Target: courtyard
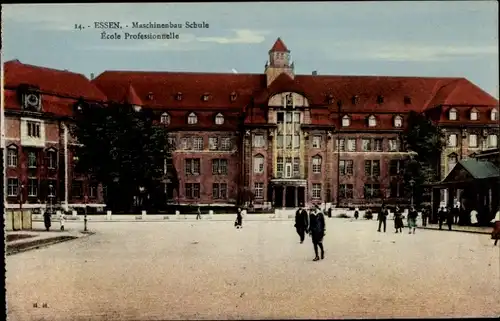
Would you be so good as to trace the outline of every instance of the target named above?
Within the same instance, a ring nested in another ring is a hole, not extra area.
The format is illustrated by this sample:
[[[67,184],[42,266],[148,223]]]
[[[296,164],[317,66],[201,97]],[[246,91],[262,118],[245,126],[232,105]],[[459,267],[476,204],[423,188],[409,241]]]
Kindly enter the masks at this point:
[[[324,240],[326,255],[325,260],[313,262],[314,253],[310,238],[300,245],[292,220],[274,220],[245,221],[243,229],[234,229],[232,221],[132,222],[92,222],[89,226],[94,235],[6,257],[7,309],[9,320],[131,320],[200,319],[254,319],[392,317],[435,317],[500,316],[500,247],[494,247],[488,235],[418,229],[416,234],[394,234],[390,220],[387,233],[376,233],[377,221],[327,218],[327,233]],[[82,229],[82,222],[67,222],[67,230]]]

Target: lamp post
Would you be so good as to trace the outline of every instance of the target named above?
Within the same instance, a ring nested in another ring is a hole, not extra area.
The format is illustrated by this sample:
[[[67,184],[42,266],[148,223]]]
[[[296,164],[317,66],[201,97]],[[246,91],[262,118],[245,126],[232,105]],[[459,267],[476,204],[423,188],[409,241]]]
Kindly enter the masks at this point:
[[[84,232],[87,232],[87,207],[88,197],[86,194],[84,197]]]
[[[52,200],[54,196],[52,195],[54,195],[53,191],[54,187],[52,184],[49,184],[49,208],[51,215],[53,212],[53,202]]]
[[[414,197],[414,184],[415,182],[412,178],[409,182],[411,189],[411,207],[413,207]]]

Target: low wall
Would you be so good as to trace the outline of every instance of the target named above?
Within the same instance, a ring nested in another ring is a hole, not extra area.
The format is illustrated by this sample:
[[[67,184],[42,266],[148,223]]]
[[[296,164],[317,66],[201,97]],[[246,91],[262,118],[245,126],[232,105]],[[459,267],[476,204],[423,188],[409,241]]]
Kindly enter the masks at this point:
[[[19,210],[6,210],[5,217],[5,230],[7,231],[28,230],[32,230],[32,217],[31,210],[23,210],[22,212]]]

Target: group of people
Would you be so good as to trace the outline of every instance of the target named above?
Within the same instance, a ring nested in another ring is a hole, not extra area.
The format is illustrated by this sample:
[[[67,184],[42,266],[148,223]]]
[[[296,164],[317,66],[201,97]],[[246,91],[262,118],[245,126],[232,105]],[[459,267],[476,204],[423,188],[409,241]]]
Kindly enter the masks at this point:
[[[315,256],[313,261],[317,261],[324,258],[325,253],[324,252],[323,239],[326,233],[325,216],[323,212],[320,208],[316,206],[308,211],[304,208],[299,208],[296,212],[295,221],[295,225],[296,230],[299,235],[301,244],[304,242],[306,233],[310,235],[312,240]],[[331,216],[331,211],[327,215]]]
[[[415,234],[417,224],[416,224],[418,213],[415,207],[411,206],[408,210],[407,225],[409,229],[409,234]],[[397,206],[394,213],[394,223],[395,233],[402,233],[404,227],[403,216],[403,210]],[[383,232],[386,232],[387,220],[388,215],[389,217],[389,211],[387,207],[383,206],[380,213],[378,215],[378,232],[382,232],[381,231],[383,227]]]
[[[51,226],[51,213],[50,211],[46,211],[43,213],[44,223],[44,224],[46,231],[49,231]],[[64,231],[65,222],[66,218],[64,212],[61,212],[60,216],[59,214],[60,230],[63,231]]]

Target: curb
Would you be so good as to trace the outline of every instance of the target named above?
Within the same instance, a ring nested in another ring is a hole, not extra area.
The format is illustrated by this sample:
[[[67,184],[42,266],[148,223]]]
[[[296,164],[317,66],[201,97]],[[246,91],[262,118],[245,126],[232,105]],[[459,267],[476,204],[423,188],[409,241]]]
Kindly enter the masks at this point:
[[[95,232],[89,232],[79,237],[74,237],[62,240],[56,240],[50,241],[40,244],[35,245],[28,247],[16,250],[17,249],[8,249],[8,243],[6,246],[6,250],[5,252],[6,256],[14,255],[17,254],[29,251],[43,248],[56,244],[71,241],[85,237],[95,234]],[[42,241],[43,239],[39,240]]]
[[[422,227],[418,227],[419,229],[432,230],[437,231],[454,232],[458,232],[474,234],[478,234],[491,235],[491,232],[476,231],[466,230],[454,230],[452,229],[451,231],[447,229],[444,229],[440,230],[437,228]]]

